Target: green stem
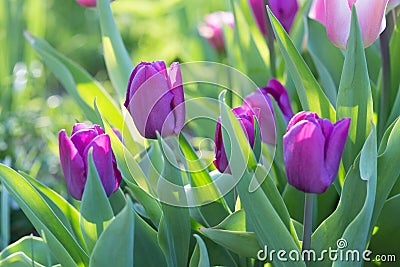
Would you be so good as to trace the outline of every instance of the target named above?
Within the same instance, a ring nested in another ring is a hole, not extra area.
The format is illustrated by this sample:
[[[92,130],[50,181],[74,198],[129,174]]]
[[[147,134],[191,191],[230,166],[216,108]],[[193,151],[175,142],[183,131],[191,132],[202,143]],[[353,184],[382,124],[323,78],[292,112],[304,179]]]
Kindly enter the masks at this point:
[[[271,23],[269,19],[268,14],[266,14],[266,19],[265,23],[266,27],[266,40],[269,51],[270,61],[270,68],[272,77],[276,77],[276,64],[275,53],[274,40],[275,40]],[[264,0],[264,6],[265,8],[268,4],[269,6],[269,0]]]
[[[312,225],[312,220],[313,200],[314,196],[310,193],[306,193],[305,196],[304,212],[303,225],[303,234],[302,251],[306,250],[310,250],[311,246]]]
[[[389,39],[389,28],[386,28],[380,36],[380,44],[382,63],[382,90],[380,108],[379,126],[379,130],[380,136],[382,136],[388,115],[389,115],[391,103],[391,92],[390,79],[391,81],[390,72],[391,72],[390,67]],[[390,16],[386,18],[390,21]]]
[[[4,184],[2,184],[1,187],[1,238],[1,245],[0,249],[2,249],[8,246],[10,236],[9,231],[10,233],[10,222],[9,217],[10,217],[9,213],[8,192]]]

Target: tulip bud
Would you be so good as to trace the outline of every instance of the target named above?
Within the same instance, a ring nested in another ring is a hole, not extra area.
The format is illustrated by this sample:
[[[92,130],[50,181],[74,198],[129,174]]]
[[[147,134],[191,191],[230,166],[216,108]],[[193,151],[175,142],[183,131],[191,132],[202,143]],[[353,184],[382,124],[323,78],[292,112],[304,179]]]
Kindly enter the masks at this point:
[[[319,194],[325,192],[335,179],[338,171],[341,158],[348,135],[350,123],[350,118],[345,118],[333,124],[328,120],[319,118],[316,113],[303,111],[295,115],[289,123],[286,134],[283,137],[284,161],[288,183],[298,189],[307,193],[315,193]]]
[[[96,0],[76,0],[78,4],[79,4],[85,7],[96,7]],[[114,1],[115,0],[110,0],[110,2]]]
[[[257,114],[249,107],[245,105],[232,109],[233,114],[235,115],[239,122],[246,135],[251,147],[253,147],[255,138],[254,119],[254,115],[259,119]],[[220,118],[219,118],[216,126],[215,139],[215,157],[214,164],[221,173],[225,172],[230,173],[229,163],[224,147],[222,136],[222,131],[221,127]]]
[[[82,123],[76,123],[73,128],[71,137],[69,138],[64,129],[60,131],[58,136],[59,140],[59,150],[61,165],[65,177],[67,188],[73,198],[81,200],[86,182],[88,170],[88,151],[93,148],[93,161],[107,196],[109,196],[117,190],[122,179],[121,174],[117,166],[116,160],[111,148],[111,143],[108,134],[105,134],[102,128],[97,125],[90,127]]]
[[[130,78],[126,95],[125,106],[131,115],[136,126],[140,134],[146,138],[157,139],[156,131],[163,137],[179,134],[185,123],[185,113],[184,96],[181,73],[179,63],[175,62],[167,69],[164,61],[158,61],[151,63],[143,62],[136,66],[131,75]]]
[[[326,27],[327,34],[332,43],[339,47],[339,48],[346,49],[350,31],[351,17],[351,12],[353,4],[355,5],[357,12],[358,20],[360,27],[364,48],[372,45],[386,26],[385,11],[388,5],[388,0],[371,1],[351,0],[343,0],[339,1],[335,0],[314,0],[314,1],[310,10],[309,17],[318,21]],[[394,6],[398,0],[391,1],[390,5]]]
[[[286,31],[290,32],[294,19],[298,10],[298,5],[297,0],[284,0],[286,1],[278,0],[269,0],[269,6],[272,12],[280,22]],[[266,35],[266,22],[267,18],[266,13],[266,8],[264,4],[264,0],[249,0],[250,5],[252,10],[257,24],[259,28],[263,35]]]
[[[260,112],[259,125],[260,125],[261,139],[264,143],[275,145],[275,129],[274,112],[272,104],[268,94],[274,97],[274,98],[281,110],[287,123],[293,116],[293,112],[290,103],[289,97],[285,87],[277,80],[273,78],[269,80],[267,87],[262,88],[257,90],[251,94],[247,96],[244,100],[245,104],[252,108],[254,110],[258,108]]]
[[[218,52],[222,52],[225,48],[223,32],[223,25],[227,25],[233,29],[234,27],[234,15],[230,12],[225,12],[221,11],[206,15],[204,19],[204,23],[199,26],[198,29],[200,35],[209,41],[209,42]]]

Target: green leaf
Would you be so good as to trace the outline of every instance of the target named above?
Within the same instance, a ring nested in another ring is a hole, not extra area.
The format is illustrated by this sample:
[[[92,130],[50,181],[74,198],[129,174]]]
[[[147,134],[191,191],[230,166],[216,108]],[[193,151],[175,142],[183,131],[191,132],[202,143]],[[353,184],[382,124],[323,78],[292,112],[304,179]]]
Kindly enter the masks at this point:
[[[18,252],[23,253],[31,260],[33,260],[38,263],[46,266],[57,263],[56,262],[49,249],[47,245],[42,238],[30,235],[32,236],[26,236],[11,244],[5,248],[1,251],[0,256],[0,264],[2,267],[1,261],[5,259],[11,255]]]
[[[352,250],[358,250],[361,256],[368,243],[369,230],[371,226],[371,222],[376,193],[377,177],[377,139],[374,125],[360,153],[360,163],[359,167],[360,171],[360,176],[367,184],[365,201],[363,207],[355,218],[347,227],[343,234],[342,239],[347,240],[347,246],[341,250],[347,254],[347,251]],[[345,260],[343,261],[334,261],[333,266],[362,266],[362,260],[356,263],[352,261]]]
[[[197,242],[189,264],[189,267],[209,267],[210,265],[207,249],[207,248],[204,242],[201,238],[201,237],[196,234],[194,234],[195,239],[196,237]]]
[[[224,218],[230,214],[229,208],[208,172],[200,160],[192,147],[183,134],[180,134],[179,139],[180,147],[184,155],[181,159],[186,161],[189,180],[191,186],[187,193],[193,202],[188,204],[194,205],[200,213],[204,222],[208,227],[218,225]]]
[[[37,180],[25,173],[21,172],[24,177],[30,182],[41,195],[42,197],[60,220],[66,227],[71,232],[82,247],[87,248],[81,231],[79,222],[80,216],[79,212],[66,200],[57,193],[45,185],[41,183]]]
[[[113,221],[108,224],[99,238],[93,250],[90,260],[89,266],[98,267],[105,266],[133,266],[134,262],[133,256],[134,242],[134,224],[135,226],[134,214],[131,201],[128,199],[127,203],[123,210],[117,215]]]
[[[80,221],[81,228],[89,253],[91,253],[97,241],[104,229],[110,221],[114,219],[114,216],[112,208],[107,197],[101,181],[93,161],[92,150],[90,150],[88,157],[88,170],[87,179],[83,193],[80,211],[81,214]]]
[[[390,97],[391,101],[392,113],[395,109],[395,107],[394,102],[396,98],[396,95],[398,95],[398,89],[400,86],[400,75],[397,75],[397,74],[396,70],[400,70],[400,61],[398,60],[400,57],[400,20],[397,20],[397,24],[394,28],[390,42],[390,61],[391,67],[390,65],[391,73],[391,90]]]
[[[17,252],[12,254],[6,258],[2,260],[0,260],[0,266],[7,267],[42,267],[45,266],[38,263],[31,260],[27,255],[22,252]]]
[[[268,7],[267,10],[281,52],[286,64],[286,66],[292,78],[296,88],[303,110],[313,111],[325,118],[329,118],[331,120],[335,120],[335,110],[324,93],[302,57],[299,53],[291,40],[279,22]]]
[[[109,0],[98,0],[97,6],[99,13],[100,24],[102,36],[102,40],[105,63],[112,83],[117,93],[121,96],[125,95],[130,74],[133,69],[133,66],[128,53],[124,45],[119,31],[114,20]]]
[[[166,263],[164,255],[158,243],[157,236],[157,232],[149,225],[139,216],[135,212],[135,220],[134,243],[134,266],[142,266],[153,267],[166,266]]]
[[[158,138],[164,158],[164,166],[158,185],[158,195],[160,200],[163,213],[159,226],[158,237],[158,241],[167,261],[168,267],[177,267],[186,266],[189,253],[190,229],[190,221],[189,210],[187,207],[187,202],[183,182],[180,171],[177,168],[178,164],[172,151],[161,137],[159,135]]]
[[[243,210],[239,210],[229,216],[222,222],[218,225],[212,228],[205,228],[199,229],[203,234],[218,244],[224,247],[241,256],[246,257],[251,257],[256,258],[258,252],[261,248],[257,240],[255,233],[251,232],[246,232],[245,212]]]
[[[355,9],[353,9],[352,16],[352,20],[350,32],[342,75],[339,87],[337,105],[337,119],[347,118],[351,118],[351,122],[349,132],[349,139],[346,143],[345,149],[343,155],[343,162],[346,170],[349,168],[360,151],[371,129],[371,121],[373,121],[373,103],[367,65],[365,56],[364,47]]]
[[[4,165],[0,164],[0,180],[7,188],[10,193],[39,233],[43,231],[43,232],[51,250],[60,263],[66,266],[86,266],[89,260],[87,254],[74,237],[55,215],[37,190],[22,176],[13,170]]]

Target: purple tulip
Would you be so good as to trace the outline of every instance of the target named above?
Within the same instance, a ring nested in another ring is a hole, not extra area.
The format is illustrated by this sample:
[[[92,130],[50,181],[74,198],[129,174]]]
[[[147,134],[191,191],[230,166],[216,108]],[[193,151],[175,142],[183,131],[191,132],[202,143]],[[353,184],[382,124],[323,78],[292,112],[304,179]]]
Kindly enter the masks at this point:
[[[92,149],[93,160],[98,173],[107,196],[109,196],[117,190],[122,179],[121,174],[119,170],[113,153],[111,147],[110,137],[106,134],[100,126],[96,125],[91,127],[82,123],[78,123],[73,126],[72,134],[69,139],[64,129],[60,131],[58,136],[59,140],[59,150],[61,165],[65,177],[67,188],[73,198],[81,200],[86,182],[88,170],[88,151]]]
[[[179,63],[175,62],[167,69],[164,61],[158,61],[151,63],[143,62],[136,66],[130,77],[126,97],[125,106],[131,115],[136,126],[140,134],[146,138],[157,139],[156,131],[164,137],[179,134],[185,123],[185,113],[184,96],[181,73]]]
[[[234,27],[234,15],[230,12],[226,12],[221,11],[212,13],[205,16],[204,21],[198,28],[199,34],[203,37],[208,40],[211,45],[219,52],[224,51],[225,47],[223,32],[223,25],[227,25],[233,29]]]
[[[293,22],[298,10],[298,5],[297,0],[269,0],[269,6],[272,12],[277,18],[287,32],[290,32]],[[266,18],[267,20],[266,13],[266,8],[263,0],[249,0],[250,5],[252,10],[257,24],[259,28],[263,35],[266,35]]]
[[[251,147],[255,146],[254,145],[255,134],[254,123],[254,117],[255,115],[259,121],[259,116],[249,107],[245,105],[232,109],[233,114],[235,115],[238,120],[248,139]],[[221,173],[225,172],[230,173],[229,163],[224,147],[222,136],[222,131],[221,127],[220,118],[219,118],[216,126],[215,139],[215,157],[214,164]]]
[[[338,48],[346,49],[350,31],[351,17],[351,12],[353,4],[356,6],[357,13],[364,46],[367,47],[374,43],[386,26],[385,15],[385,11],[387,7],[390,8],[398,4],[399,0],[391,0],[388,7],[388,0],[368,0],[364,1],[360,0],[314,0],[309,15],[309,17],[318,21],[326,27],[328,37]]]
[[[319,118],[316,113],[303,111],[295,115],[289,123],[286,134],[283,137],[284,161],[288,183],[298,189],[307,193],[315,193],[320,194],[326,191],[336,178],[343,150],[347,139],[350,122],[349,118],[342,119],[333,124],[329,120]]]
[[[244,100],[245,104],[252,108],[254,110],[259,109],[260,113],[259,123],[260,127],[261,135],[261,140],[265,143],[275,145],[275,129],[274,112],[272,104],[270,99],[268,95],[271,95],[276,101],[281,110],[286,121],[288,123],[293,116],[294,115],[291,107],[289,97],[286,89],[277,79],[273,78],[269,80],[267,87],[262,88],[257,90],[251,94],[247,96]]]
[[[85,7],[96,7],[96,0],[76,0],[78,4],[79,4]],[[115,0],[110,0],[110,2],[114,1]]]

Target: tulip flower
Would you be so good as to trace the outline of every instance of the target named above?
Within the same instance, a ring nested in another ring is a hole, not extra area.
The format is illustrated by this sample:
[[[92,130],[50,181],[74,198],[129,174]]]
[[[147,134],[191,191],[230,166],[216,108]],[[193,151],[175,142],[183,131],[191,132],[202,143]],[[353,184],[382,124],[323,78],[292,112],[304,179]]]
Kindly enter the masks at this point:
[[[76,0],[77,2],[78,3],[83,6],[86,7],[96,7],[96,0]],[[109,2],[114,1],[112,0]]]
[[[184,96],[181,73],[179,63],[175,62],[167,69],[164,61],[158,61],[151,63],[143,62],[136,66],[130,77],[126,95],[125,106],[131,115],[136,126],[140,134],[146,138],[157,139],[156,131],[164,137],[179,134],[185,123],[185,113]]]
[[[261,140],[265,143],[275,145],[275,128],[274,113],[273,106],[269,97],[270,94],[276,101],[281,110],[286,122],[289,122],[293,115],[294,115],[291,107],[289,97],[286,89],[277,79],[273,78],[269,80],[267,87],[262,88],[258,89],[244,99],[244,103],[250,107],[254,110],[259,109],[260,117],[259,121],[261,136]]]
[[[233,29],[234,27],[234,15],[230,12],[226,12],[221,11],[212,13],[205,16],[204,21],[198,28],[199,34],[207,40],[218,52],[222,52],[225,48],[223,32],[223,25],[227,25]]]
[[[259,120],[259,117],[251,108],[245,105],[232,109],[233,114],[235,115],[239,122],[246,135],[251,147],[253,147],[255,138],[254,119],[255,115]],[[224,147],[222,136],[222,131],[221,127],[220,118],[219,118],[216,126],[215,137],[215,157],[214,164],[221,173],[225,172],[230,173],[229,163]]]
[[[293,22],[298,10],[298,5],[297,0],[269,0],[269,6],[272,12],[277,18],[287,32],[290,32]],[[266,8],[264,4],[264,0],[249,0],[249,3],[253,12],[256,22],[259,28],[263,35],[266,35]]]
[[[393,9],[399,5],[400,5],[400,0],[390,0],[388,1],[387,12]]]
[[[286,134],[283,137],[284,162],[288,183],[298,189],[307,193],[315,193],[319,194],[325,192],[333,182],[337,175],[342,153],[347,139],[350,122],[349,118],[342,119],[333,124],[329,120],[319,118],[316,113],[303,111],[295,115],[289,123]]]
[[[355,5],[356,9],[364,46],[367,47],[374,43],[386,26],[385,11],[388,5],[388,0],[381,0],[377,1],[373,0],[369,1],[355,0],[314,0],[309,15],[309,17],[318,21],[326,27],[328,37],[338,48],[346,49],[350,31],[351,17],[351,12],[353,4]],[[390,5],[394,6],[398,0],[390,1]]]
[[[64,129],[60,131],[58,136],[59,140],[59,151],[62,169],[65,177],[67,188],[73,198],[81,200],[86,182],[88,171],[88,151],[92,149],[93,160],[107,197],[117,190],[122,179],[121,174],[119,170],[113,153],[111,147],[110,137],[106,134],[100,126],[96,125],[90,127],[82,123],[78,123],[73,126],[72,134],[69,139]]]

